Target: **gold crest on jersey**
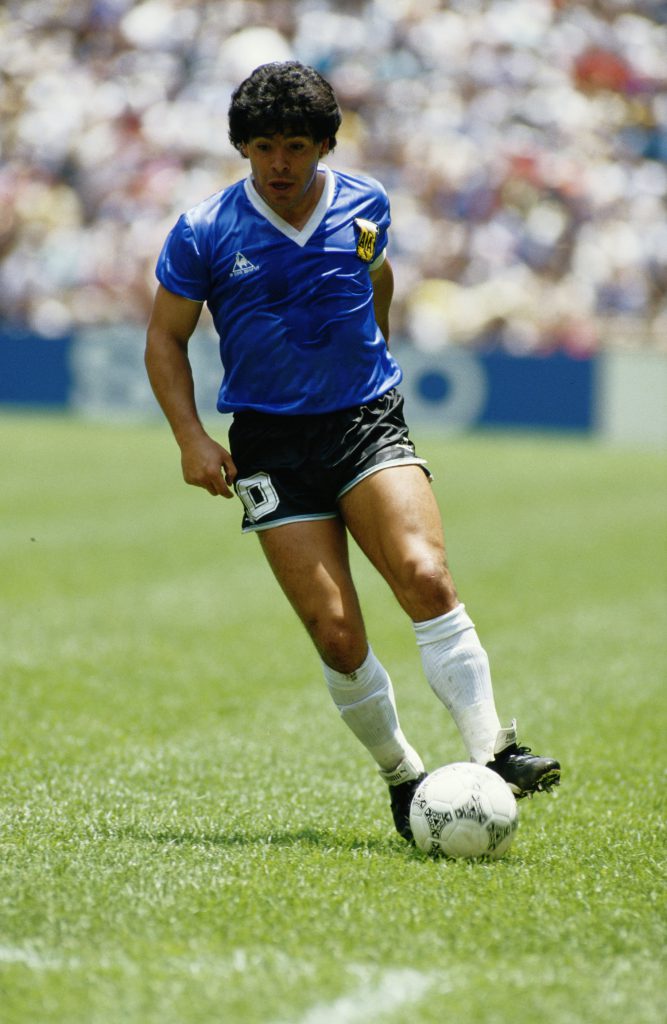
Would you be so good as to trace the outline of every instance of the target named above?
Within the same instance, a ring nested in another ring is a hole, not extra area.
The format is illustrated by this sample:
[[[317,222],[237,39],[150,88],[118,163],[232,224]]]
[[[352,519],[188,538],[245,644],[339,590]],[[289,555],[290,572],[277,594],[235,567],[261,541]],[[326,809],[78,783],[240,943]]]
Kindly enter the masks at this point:
[[[355,225],[359,232],[359,236],[357,242],[356,253],[365,262],[372,262],[375,256],[378,231],[378,224],[361,218],[355,218]]]

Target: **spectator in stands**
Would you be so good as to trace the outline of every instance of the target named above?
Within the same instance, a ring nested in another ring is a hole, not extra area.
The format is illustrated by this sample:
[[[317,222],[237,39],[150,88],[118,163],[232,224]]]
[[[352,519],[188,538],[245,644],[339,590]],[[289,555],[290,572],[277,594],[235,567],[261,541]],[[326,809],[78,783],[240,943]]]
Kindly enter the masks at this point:
[[[381,177],[391,190],[393,202],[392,254],[400,287],[395,299],[395,321],[404,341],[431,349],[446,344],[498,344],[530,351],[561,346],[589,351],[615,335],[609,321],[640,324],[645,343],[665,345],[667,243],[664,204],[667,193],[667,100],[664,71],[667,31],[664,4],[562,4],[553,0],[485,0],[470,11],[464,0],[345,3],[272,0],[239,4],[169,0],[98,0],[88,5],[55,0],[50,5],[6,5],[0,13],[0,305],[3,317],[49,335],[123,316],[144,323],[152,291],[152,254],[186,196],[204,193],[239,177],[239,160],[221,129],[233,83],[263,61],[295,57],[326,72],[343,103],[345,129],[339,141],[340,163]],[[456,315],[483,294],[484,319],[461,325]],[[424,279],[457,286],[431,289],[426,309],[417,285]],[[459,305],[433,304],[433,295],[448,293]],[[429,337],[412,328],[429,322]]]

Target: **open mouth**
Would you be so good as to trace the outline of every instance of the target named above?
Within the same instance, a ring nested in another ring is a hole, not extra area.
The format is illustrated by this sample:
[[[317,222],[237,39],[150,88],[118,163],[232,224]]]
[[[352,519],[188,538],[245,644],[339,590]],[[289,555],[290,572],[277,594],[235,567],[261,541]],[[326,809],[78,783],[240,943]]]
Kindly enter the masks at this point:
[[[289,190],[292,186],[292,182],[278,181],[270,182],[270,188],[275,191],[282,192]]]

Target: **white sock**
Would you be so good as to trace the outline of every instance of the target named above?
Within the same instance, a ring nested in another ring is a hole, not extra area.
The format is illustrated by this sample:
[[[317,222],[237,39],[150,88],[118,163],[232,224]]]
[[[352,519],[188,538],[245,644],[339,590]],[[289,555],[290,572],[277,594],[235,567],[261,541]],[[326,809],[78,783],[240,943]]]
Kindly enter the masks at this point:
[[[496,713],[488,658],[463,604],[459,604],[454,610],[437,618],[413,624],[425,674],[432,689],[451,714],[458,728],[470,757],[475,762],[484,764],[493,759],[496,742],[501,726]]]
[[[367,658],[356,671],[348,674],[341,673],[322,663],[325,677],[329,691],[345,723],[371,754],[382,771],[391,772],[405,759],[414,767],[415,776],[424,770],[420,757],[408,743],[399,725],[392,684],[389,676],[369,647]]]

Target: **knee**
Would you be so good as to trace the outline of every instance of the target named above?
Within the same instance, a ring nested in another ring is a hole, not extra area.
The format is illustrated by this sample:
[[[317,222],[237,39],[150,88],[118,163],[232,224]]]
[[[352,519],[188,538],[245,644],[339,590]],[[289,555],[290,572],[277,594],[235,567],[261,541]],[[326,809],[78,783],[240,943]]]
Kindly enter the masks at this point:
[[[449,612],[457,605],[458,599],[454,583],[444,558],[430,554],[422,554],[408,559],[404,565],[400,588],[397,592],[398,600],[414,621],[423,621]]]
[[[368,641],[364,630],[358,624],[350,622],[343,617],[318,615],[310,618],[305,624],[322,660],[330,667],[341,673],[351,673],[361,665],[368,653]]]

